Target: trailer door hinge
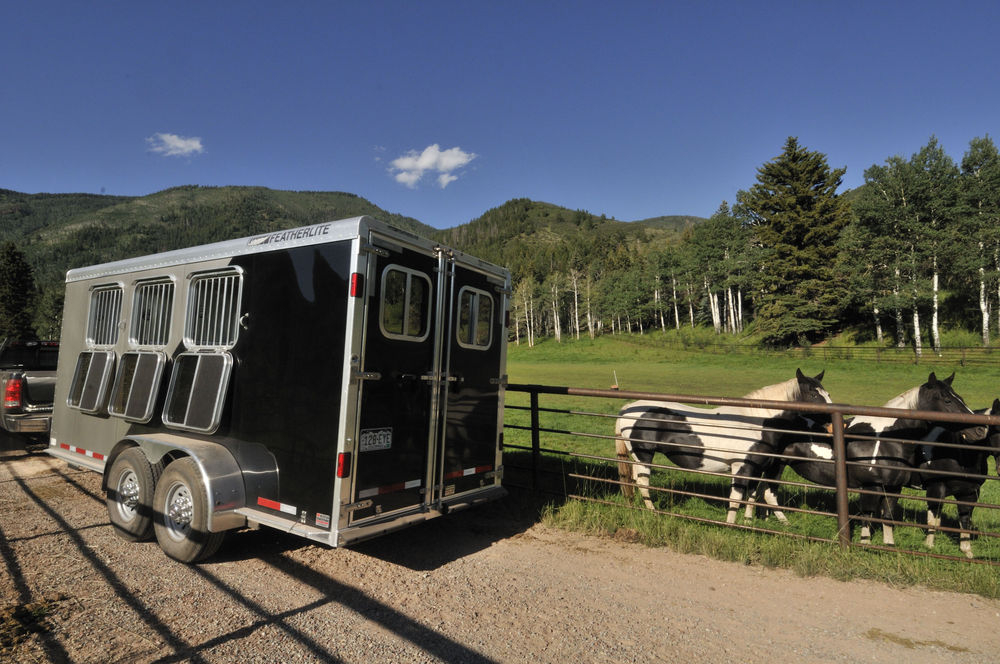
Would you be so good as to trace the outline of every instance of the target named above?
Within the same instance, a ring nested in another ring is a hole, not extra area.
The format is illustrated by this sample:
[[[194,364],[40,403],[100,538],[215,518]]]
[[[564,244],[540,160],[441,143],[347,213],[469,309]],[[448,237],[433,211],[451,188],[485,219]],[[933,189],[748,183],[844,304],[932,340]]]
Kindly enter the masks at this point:
[[[352,374],[353,378],[357,380],[381,380],[382,376],[380,372],[376,372],[372,371],[367,372],[353,371]]]
[[[342,512],[346,514],[357,510],[367,508],[373,506],[373,501],[370,499],[366,499],[358,502],[345,505],[342,508]]]
[[[369,243],[363,243],[361,246],[361,251],[375,254],[382,257],[389,257],[390,254],[388,250],[380,247],[375,246]]]

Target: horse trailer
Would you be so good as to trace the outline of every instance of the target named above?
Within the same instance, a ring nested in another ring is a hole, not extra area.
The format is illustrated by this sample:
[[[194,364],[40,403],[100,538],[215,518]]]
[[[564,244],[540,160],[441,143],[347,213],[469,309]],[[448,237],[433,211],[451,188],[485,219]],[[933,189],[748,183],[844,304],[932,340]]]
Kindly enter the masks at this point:
[[[332,546],[346,545],[503,495],[501,453],[510,275],[505,269],[366,217],[358,217],[72,270],[68,271],[54,413],[48,452],[72,464],[102,473],[109,518],[117,533],[131,542],[155,537],[168,557],[191,563],[215,553],[226,530],[265,525]]]

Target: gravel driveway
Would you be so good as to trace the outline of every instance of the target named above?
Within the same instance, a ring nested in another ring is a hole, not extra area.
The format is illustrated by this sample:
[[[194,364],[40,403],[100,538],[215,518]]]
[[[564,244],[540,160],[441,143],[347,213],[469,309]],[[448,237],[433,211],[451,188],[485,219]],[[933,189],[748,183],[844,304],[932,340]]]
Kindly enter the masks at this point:
[[[23,662],[557,662],[995,662],[1000,656],[1000,602],[964,595],[816,579],[554,530],[535,523],[510,500],[443,518],[348,549],[330,549],[267,529],[231,533],[217,556],[196,567],[167,560],[155,543],[128,544],[111,533],[96,473],[77,470],[47,456],[21,453],[15,440],[0,440],[0,661]]]

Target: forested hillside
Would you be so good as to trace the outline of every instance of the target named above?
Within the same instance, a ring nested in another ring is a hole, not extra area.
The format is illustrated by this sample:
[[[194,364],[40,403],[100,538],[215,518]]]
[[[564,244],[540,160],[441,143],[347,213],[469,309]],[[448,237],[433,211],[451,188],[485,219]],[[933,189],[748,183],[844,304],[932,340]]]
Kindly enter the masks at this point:
[[[908,158],[896,155],[865,170],[865,185],[849,192],[839,191],[844,170],[830,167],[821,153],[808,150],[790,137],[781,154],[757,169],[756,182],[709,218],[665,217],[625,222],[527,199],[514,199],[459,227],[438,231],[413,219],[386,212],[356,195],[332,192],[289,192],[250,187],[179,187],[143,197],[29,194],[0,190],[0,242],[11,242],[31,266],[38,293],[33,307],[36,330],[45,337],[58,333],[63,275],[69,268],[347,217],[366,214],[510,268],[513,274],[512,337],[532,343],[536,337],[646,331],[652,328],[712,326],[716,332],[776,346],[815,343],[847,329],[883,344],[939,347],[942,327],[974,331],[986,346],[1000,330],[1000,156],[990,137],[973,139],[959,164],[949,157],[934,138]]]

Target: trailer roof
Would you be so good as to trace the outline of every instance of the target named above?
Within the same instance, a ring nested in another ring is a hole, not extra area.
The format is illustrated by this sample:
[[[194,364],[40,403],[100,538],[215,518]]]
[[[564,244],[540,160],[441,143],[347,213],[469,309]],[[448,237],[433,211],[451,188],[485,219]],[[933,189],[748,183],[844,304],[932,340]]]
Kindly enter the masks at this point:
[[[66,275],[66,282],[72,282],[188,263],[249,254],[281,250],[302,246],[351,239],[358,235],[362,226],[388,229],[418,238],[410,233],[386,225],[370,217],[359,216],[350,218],[224,241],[153,254],[69,270]]]

